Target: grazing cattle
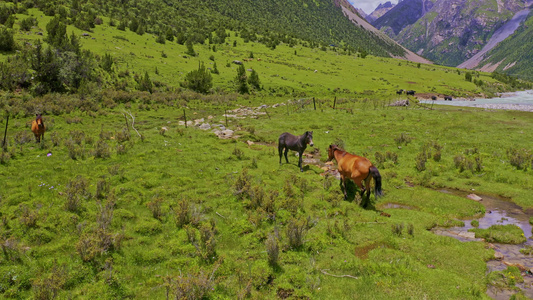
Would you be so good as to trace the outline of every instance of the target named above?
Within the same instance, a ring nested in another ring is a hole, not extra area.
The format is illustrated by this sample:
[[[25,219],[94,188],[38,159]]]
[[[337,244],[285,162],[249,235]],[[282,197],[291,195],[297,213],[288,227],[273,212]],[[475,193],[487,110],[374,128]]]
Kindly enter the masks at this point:
[[[415,91],[413,90],[408,90],[404,93],[408,94],[406,95],[410,95],[414,96],[415,95]]]
[[[444,96],[444,100],[446,101],[447,100],[452,101],[452,96]]]
[[[299,136],[295,136],[291,134],[286,132],[280,135],[279,139],[279,143],[278,147],[280,160],[280,166],[282,163],[282,155],[284,149],[284,155],[287,163],[289,163],[287,156],[288,150],[298,151],[299,155],[299,160],[298,167],[300,167],[300,171],[303,172],[302,161],[303,153],[307,146],[307,144],[314,146],[312,138],[313,131],[306,131],[305,133]]]
[[[431,100],[437,100],[437,97],[435,96],[431,96]]]
[[[238,60],[234,60],[233,63],[238,65],[242,65],[243,63],[242,62]]]
[[[395,92],[399,95],[400,95],[405,91],[402,89],[399,90]]]
[[[35,136],[37,144],[38,143],[41,141],[41,137],[44,141],[44,133],[46,129],[46,128],[42,119],[42,115],[41,114],[37,114],[36,117],[36,119],[32,121],[32,124],[31,129]]]
[[[370,193],[370,182],[373,177],[375,185],[374,191],[375,199],[382,195],[382,180],[378,170],[367,158],[351,154],[332,144],[328,149],[328,161],[335,159],[338,165],[338,170],[341,177],[340,182],[340,187],[344,194],[345,199],[347,199],[346,182],[349,178],[358,186],[363,203],[363,207],[369,203]]]

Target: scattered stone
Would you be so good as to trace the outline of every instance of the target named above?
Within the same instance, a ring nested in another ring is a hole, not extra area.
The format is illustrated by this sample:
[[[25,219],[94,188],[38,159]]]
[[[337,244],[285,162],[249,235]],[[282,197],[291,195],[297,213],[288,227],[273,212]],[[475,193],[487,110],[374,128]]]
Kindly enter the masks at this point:
[[[503,263],[508,266],[512,266],[516,267],[522,272],[526,272],[528,269],[523,265],[519,263],[511,263],[504,261]]]
[[[473,232],[461,232],[457,233],[457,235],[465,238],[471,239],[475,239],[476,237],[475,238],[475,233]]]
[[[435,269],[435,266],[431,264],[428,264],[427,267],[431,269]]]
[[[334,165],[334,162],[332,161],[328,161],[324,164],[329,165]]]
[[[249,140],[247,140],[246,143],[250,146],[254,144],[254,142]]]
[[[238,60],[234,60],[233,63],[238,65],[242,65],[242,62]]]
[[[409,106],[409,101],[408,99],[406,100],[400,100],[393,103],[388,106]]]
[[[494,257],[496,260],[502,260],[504,259],[504,255],[500,252],[495,252]]]
[[[207,130],[211,129],[211,127],[208,123],[204,123],[200,125],[199,128],[203,130]]]
[[[470,194],[466,196],[469,199],[476,201],[481,201],[482,199],[482,198],[475,194]]]

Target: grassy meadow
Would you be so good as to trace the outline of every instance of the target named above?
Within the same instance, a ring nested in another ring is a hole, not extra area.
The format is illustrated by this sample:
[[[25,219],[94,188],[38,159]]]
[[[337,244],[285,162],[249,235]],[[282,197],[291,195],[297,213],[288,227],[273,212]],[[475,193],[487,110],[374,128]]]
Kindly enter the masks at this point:
[[[246,43],[233,32],[226,45],[193,45],[198,56],[185,55],[186,47],[172,42],[157,44],[154,36],[118,30],[105,21],[81,40],[82,47],[100,55],[112,53],[115,71],[104,80],[115,76],[135,82],[128,72],[142,76],[146,71],[158,89],[153,93],[134,91],[129,84],[124,90],[88,89],[84,95],[50,94],[35,98],[28,91],[1,92],[0,107],[10,112],[6,148],[0,154],[0,298],[202,299],[461,299],[486,298],[487,283],[499,274],[487,274],[486,261],[494,257],[494,251],[481,242],[466,243],[428,231],[437,226],[457,226],[465,219],[484,215],[483,204],[439,190],[444,188],[505,197],[525,208],[533,208],[533,187],[531,157],[533,134],[532,113],[414,104],[408,107],[391,107],[398,89],[412,89],[420,93],[470,97],[506,88],[486,73],[473,74],[488,90],[466,81],[464,70],[370,56],[366,57],[334,51],[279,45],[273,50],[260,43]],[[328,146],[334,142],[349,152],[367,157],[377,166],[383,179],[384,196],[363,210],[357,197],[344,201],[337,179],[325,170]],[[282,132],[300,134],[312,130],[315,146],[305,150],[315,161],[304,162],[304,172],[299,171],[295,154],[291,151],[288,164],[279,165],[276,140]],[[211,69],[216,61],[220,75],[213,74],[213,91],[208,95],[197,94],[179,87],[185,76],[202,62]],[[235,95],[236,59],[258,72],[263,90],[247,95]],[[30,8],[39,25],[27,33],[18,31],[15,37],[20,45],[41,39],[50,18]],[[210,130],[180,124],[185,120],[224,126],[234,131],[234,139],[220,139]],[[29,128],[34,112],[42,112],[47,129],[42,143],[37,144]],[[3,134],[8,119],[2,114],[0,127]],[[256,114],[234,112],[237,108],[248,109]],[[68,25],[67,32],[84,33]]]
[[[3,179],[0,199],[2,250],[0,291],[3,297],[18,298],[124,297],[157,299],[190,295],[212,298],[293,298],[304,297],[327,299],[352,298],[364,299],[417,298],[484,298],[487,281],[485,262],[494,254],[480,242],[462,243],[452,238],[434,235],[428,228],[456,225],[459,219],[484,214],[484,207],[475,201],[436,191],[443,187],[508,197],[524,207],[533,207],[531,168],[519,170],[511,164],[510,149],[529,149],[532,136],[530,113],[442,107],[430,110],[421,107],[398,108],[363,100],[337,99],[335,110],[331,108],[333,99],[319,99],[315,111],[311,100],[302,107],[279,98],[266,101],[288,104],[266,108],[268,115],[239,119],[229,118],[227,124],[239,137],[235,139],[220,139],[210,131],[181,125],[184,110],[155,104],[132,103],[90,114],[77,112],[65,115],[44,117],[48,128],[44,143],[36,145],[28,126],[30,119],[17,118],[9,120],[8,151],[3,153],[0,175]],[[279,165],[276,143],[278,135],[285,131],[300,134],[313,129],[315,147],[307,150],[325,163],[327,146],[335,141],[350,152],[367,156],[377,164],[383,178],[384,197],[373,203],[375,209],[362,209],[356,199],[344,202],[336,178],[324,175],[320,166],[307,164],[302,174],[297,167],[297,158],[291,152],[290,164]],[[188,120],[204,118],[207,123],[227,125],[221,107],[199,100],[191,100],[186,111]],[[251,97],[226,104],[235,107],[239,104],[257,108],[265,100]],[[126,124],[124,112],[130,112],[135,118],[134,129]]]

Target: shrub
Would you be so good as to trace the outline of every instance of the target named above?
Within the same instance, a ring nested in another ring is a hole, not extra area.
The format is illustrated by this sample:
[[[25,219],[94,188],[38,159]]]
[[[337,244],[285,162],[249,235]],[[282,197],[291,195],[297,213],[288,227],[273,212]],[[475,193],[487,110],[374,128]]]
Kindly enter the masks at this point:
[[[20,213],[19,222],[25,226],[29,228],[35,228],[37,225],[38,215],[38,211],[32,210],[29,209],[27,205],[22,205],[19,207]]]
[[[233,187],[234,191],[234,195],[236,195],[238,199],[242,200],[243,199],[248,198],[250,194],[251,184],[251,177],[248,173],[248,169],[247,168],[243,168],[239,176],[235,182]]]
[[[416,157],[415,159],[416,163],[416,169],[420,172],[426,170],[427,155],[423,152],[420,152]]]
[[[394,139],[397,145],[402,145],[402,144],[406,145],[410,143],[413,139],[413,138],[404,133],[401,133],[398,137]]]
[[[404,228],[404,224],[398,223],[394,224],[392,224],[391,227],[392,232],[394,235],[401,236]]]
[[[109,145],[104,141],[105,140],[99,139],[94,150],[94,157],[97,158],[109,158],[111,155],[110,149]]]
[[[27,17],[29,18],[24,19],[21,21],[20,22],[20,29],[23,31],[30,31],[33,26],[37,26],[37,21],[36,19],[32,17]]]
[[[507,150],[507,155],[509,159],[511,165],[515,167],[519,170],[527,170],[527,169],[531,164],[533,160],[533,155],[529,150],[525,149],[519,149],[511,148]]]
[[[218,263],[214,268],[212,272],[200,271],[185,275],[180,275],[173,280],[169,280],[169,282],[174,282],[174,284],[168,284],[169,287],[167,291],[167,296],[171,289],[175,294],[175,299],[204,299],[208,298],[209,293],[212,291],[215,284],[215,279],[214,275],[219,266]]]
[[[279,251],[278,236],[277,232],[270,233],[265,243],[266,250],[268,257],[268,261],[271,266],[276,266],[278,263]]]
[[[52,299],[57,298],[59,292],[62,290],[68,279],[67,271],[65,266],[59,266],[54,263],[51,269],[49,274],[43,275],[42,277],[34,279],[32,284],[32,288],[34,293],[34,298],[39,300]]]
[[[197,247],[197,251],[200,257],[207,261],[213,261],[216,257],[216,249],[215,251],[216,243],[215,236],[217,232],[214,221],[202,223],[199,229],[200,233],[200,243],[199,247],[195,245]]]
[[[152,213],[152,216],[156,219],[161,220],[163,216],[163,214],[162,207],[161,207],[164,200],[162,199],[164,198],[156,198],[152,200],[153,201],[147,203],[148,208],[149,208]]]
[[[107,196],[109,192],[109,186],[105,178],[103,178],[97,182],[96,189],[96,193],[95,195],[97,199],[105,199]]]
[[[8,52],[13,51],[16,49],[16,44],[14,38],[13,31],[3,26],[0,26],[0,51],[4,51]]]
[[[300,249],[303,245],[305,236],[307,232],[308,224],[309,219],[300,220],[293,218],[287,223],[286,229],[286,233],[288,240],[288,246],[292,249]]]
[[[67,199],[64,206],[66,210],[73,212],[78,212],[81,208],[82,201],[85,200],[90,199],[92,196],[88,189],[89,184],[87,179],[80,175],[78,175],[75,179],[68,182],[64,194]]]
[[[177,206],[173,208],[173,209],[176,225],[180,228],[190,223],[191,218],[190,213],[190,207],[189,200],[186,198],[182,198],[182,199],[178,201]]]
[[[197,70],[194,70],[186,74],[185,78],[184,87],[188,88],[194,91],[205,94],[209,92],[212,87],[212,77],[210,73],[206,68],[203,63],[199,63],[199,66]]]

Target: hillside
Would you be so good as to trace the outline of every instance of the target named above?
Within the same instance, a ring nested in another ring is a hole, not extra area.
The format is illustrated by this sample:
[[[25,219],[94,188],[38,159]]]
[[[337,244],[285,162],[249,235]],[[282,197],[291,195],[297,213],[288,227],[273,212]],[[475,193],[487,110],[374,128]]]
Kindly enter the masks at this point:
[[[483,56],[483,59],[473,68],[477,69],[486,70],[491,72],[495,71],[510,74],[531,80],[533,79],[533,67],[531,62],[533,61],[533,52],[531,51],[533,43],[533,16],[530,14],[527,20],[517,29],[513,35],[501,42]]]
[[[382,16],[394,7],[397,5],[393,4],[389,1],[388,1],[384,3],[380,3],[376,8],[376,9],[366,16],[365,15],[365,19],[369,22],[372,23]]]

